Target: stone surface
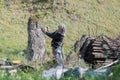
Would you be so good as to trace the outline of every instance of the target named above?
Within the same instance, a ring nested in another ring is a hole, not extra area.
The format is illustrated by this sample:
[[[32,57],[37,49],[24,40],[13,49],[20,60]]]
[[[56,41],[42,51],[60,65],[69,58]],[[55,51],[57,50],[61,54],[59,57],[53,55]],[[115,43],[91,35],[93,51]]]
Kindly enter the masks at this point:
[[[45,78],[49,79],[54,78],[58,80],[62,78],[63,77],[67,76],[68,77],[75,77],[81,80],[82,80],[84,74],[85,77],[86,76],[92,75],[95,76],[101,75],[104,76],[106,75],[107,77],[109,74],[109,68],[98,70],[93,70],[87,69],[77,66],[73,68],[65,68],[62,66],[57,66],[57,67],[49,69],[50,70],[44,70],[42,74],[42,77]]]
[[[27,57],[28,61],[42,62],[44,58],[45,50],[45,38],[43,32],[41,30],[42,25],[41,25],[36,21],[35,21],[30,18],[29,17],[28,26],[28,40],[27,53]]]

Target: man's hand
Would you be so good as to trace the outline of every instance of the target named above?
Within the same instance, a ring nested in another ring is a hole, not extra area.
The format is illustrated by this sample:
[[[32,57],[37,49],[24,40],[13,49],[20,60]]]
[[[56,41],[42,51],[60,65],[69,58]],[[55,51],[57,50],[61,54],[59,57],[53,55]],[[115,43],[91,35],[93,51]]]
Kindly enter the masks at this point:
[[[41,28],[42,32],[44,33],[49,32],[48,27],[44,27],[46,28]]]
[[[42,32],[45,33],[46,33],[46,28],[41,28]]]

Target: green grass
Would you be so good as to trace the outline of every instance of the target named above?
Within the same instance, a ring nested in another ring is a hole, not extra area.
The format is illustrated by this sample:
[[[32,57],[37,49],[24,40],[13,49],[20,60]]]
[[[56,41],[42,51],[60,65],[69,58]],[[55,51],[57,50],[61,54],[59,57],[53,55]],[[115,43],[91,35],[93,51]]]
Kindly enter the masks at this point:
[[[64,51],[66,56],[69,52],[70,52],[71,48],[76,40],[80,39],[80,37],[84,34],[89,34],[92,36],[103,34],[107,35],[110,37],[114,37],[120,34],[120,0],[74,0],[68,0],[67,6],[63,7],[60,5],[54,6],[56,7],[51,8],[51,4],[48,2],[41,2],[34,4],[31,3],[33,2],[27,2],[27,0],[23,3],[20,2],[25,0],[19,0],[20,1],[14,0],[10,0],[9,2],[5,3],[4,4],[4,0],[0,0],[0,46],[0,58],[8,57],[9,58],[13,60],[16,59],[22,60],[24,61],[25,60],[25,56],[18,56],[18,53],[24,50],[26,50],[27,44],[27,23],[28,19],[31,15],[36,14],[39,18],[40,23],[44,25],[44,27],[49,27],[50,29],[50,31],[54,31],[57,27],[57,25],[61,23],[65,23],[66,25],[66,34],[64,42]],[[51,57],[51,48],[50,44],[51,38],[50,40],[47,36],[46,38],[47,42],[46,43],[47,51],[50,55]],[[37,80],[32,78],[30,79],[27,80]],[[29,74],[26,74],[26,76],[29,76]],[[14,80],[12,77],[10,80]],[[19,79],[21,80],[25,80],[26,79]],[[89,31],[87,30],[90,29]],[[25,78],[25,76],[23,77],[24,78]]]
[[[44,68],[42,65],[41,70],[40,68],[37,72],[36,70],[31,72],[31,73],[17,72],[18,73],[14,74],[11,76],[6,72],[0,72],[0,80],[57,80],[54,78],[52,79],[48,78],[42,78],[40,74],[41,74],[41,73]],[[120,79],[120,75],[118,74],[120,74],[119,69],[120,71],[120,66],[118,65],[119,66],[114,66],[112,70],[113,70],[113,75],[108,76],[102,75],[83,75],[83,76],[82,80],[119,80]],[[73,76],[74,75],[71,75],[72,77],[66,75],[66,76],[60,79],[61,80],[80,80],[78,78]]]

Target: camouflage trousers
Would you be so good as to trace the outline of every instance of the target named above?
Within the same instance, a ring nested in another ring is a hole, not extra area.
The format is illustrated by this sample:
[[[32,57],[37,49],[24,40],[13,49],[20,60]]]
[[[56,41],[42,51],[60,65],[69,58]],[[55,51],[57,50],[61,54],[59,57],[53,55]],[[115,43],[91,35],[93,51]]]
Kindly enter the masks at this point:
[[[56,61],[58,65],[63,65],[63,58],[64,60],[63,50],[61,46],[60,46],[56,48],[52,47],[54,58],[55,56],[55,61]]]

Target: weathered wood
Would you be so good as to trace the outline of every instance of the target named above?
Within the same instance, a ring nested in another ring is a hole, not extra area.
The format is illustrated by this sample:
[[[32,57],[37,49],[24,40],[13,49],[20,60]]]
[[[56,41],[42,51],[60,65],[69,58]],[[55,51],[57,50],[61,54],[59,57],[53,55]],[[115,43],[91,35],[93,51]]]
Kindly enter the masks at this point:
[[[11,70],[16,69],[18,66],[0,66],[0,70],[6,70],[4,69]]]
[[[103,50],[103,48],[101,47],[93,47],[93,49],[98,50]]]
[[[119,62],[119,60],[117,60],[107,65],[101,67],[95,70],[100,70],[101,69],[110,67],[115,64]]]
[[[84,35],[83,35],[80,40],[75,43],[75,47],[74,47],[77,51],[79,48],[79,56],[82,56],[79,58],[83,58],[85,62],[89,63],[90,65],[91,63],[94,68],[98,68],[95,66],[99,65],[100,62],[101,65],[99,67],[103,65],[105,64],[103,63],[112,62],[117,59],[120,59],[120,36],[117,37],[119,38],[113,39],[112,39],[104,35],[97,36],[95,37],[91,37]],[[111,60],[108,60],[109,59]]]
[[[106,58],[104,54],[102,53],[92,53],[94,56],[94,58]]]
[[[102,50],[95,50],[94,48],[93,52],[97,52],[104,53],[104,51]]]
[[[94,41],[94,43],[98,44],[102,44],[104,42],[100,41]]]
[[[45,50],[45,38],[43,32],[41,30],[42,25],[41,25],[35,20],[31,18],[29,18],[28,25],[28,39],[27,54],[27,60],[30,61],[38,62],[42,62],[43,58],[44,60]]]
[[[103,46],[99,44],[95,44],[95,43],[91,45],[94,47],[101,47]]]

